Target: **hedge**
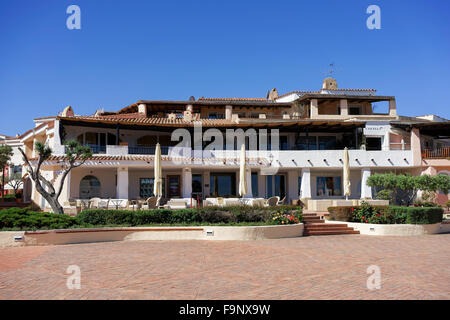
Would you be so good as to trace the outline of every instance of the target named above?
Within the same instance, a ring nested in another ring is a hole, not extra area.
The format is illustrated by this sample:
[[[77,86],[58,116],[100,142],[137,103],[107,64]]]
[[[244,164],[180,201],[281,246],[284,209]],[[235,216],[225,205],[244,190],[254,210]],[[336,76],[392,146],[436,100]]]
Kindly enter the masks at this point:
[[[393,206],[388,208],[388,213],[397,217],[404,219],[406,224],[433,224],[437,223],[442,222],[444,213],[443,208],[439,207],[403,207]]]
[[[77,217],[50,213],[34,212],[27,208],[13,208],[0,210],[0,230],[23,230],[62,229],[84,227],[93,227],[111,225],[133,226],[159,224],[235,224],[240,223],[289,224],[301,222],[302,216],[300,207],[286,206],[263,208],[255,208],[243,206],[237,207],[210,207],[198,209],[188,209],[172,210],[166,209],[131,211],[127,210],[101,210],[99,209],[82,211]]]
[[[29,230],[50,229],[64,229],[73,227],[77,224],[77,220],[73,217],[66,215],[30,211],[30,208],[10,208],[6,209],[0,210],[0,230],[21,230],[25,231]]]
[[[357,207],[353,206],[347,206],[333,207],[327,208],[330,214],[328,219],[338,221],[383,224],[432,224],[442,222],[444,210],[440,207],[415,207],[387,206],[371,206],[362,204],[362,205]]]
[[[227,224],[251,222],[261,222],[271,224],[275,224],[272,214],[277,213],[295,215],[301,222],[301,208],[289,206],[277,207],[260,208],[241,206],[236,207],[209,207],[197,209],[185,209],[173,210],[167,209],[145,210],[134,211],[126,210],[104,210],[98,209],[82,211],[77,217],[79,224],[102,225],[128,225],[133,226],[155,224],[178,224],[207,223],[217,224],[222,223]]]

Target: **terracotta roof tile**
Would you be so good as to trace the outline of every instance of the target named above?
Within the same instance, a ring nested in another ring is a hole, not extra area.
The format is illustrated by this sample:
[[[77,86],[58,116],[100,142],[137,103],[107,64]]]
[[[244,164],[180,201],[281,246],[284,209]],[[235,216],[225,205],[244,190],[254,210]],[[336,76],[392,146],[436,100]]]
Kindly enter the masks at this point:
[[[94,155],[86,161],[143,161],[147,162],[154,161],[154,155]],[[240,157],[226,158],[221,157],[215,158],[194,158],[172,157],[165,155],[161,156],[162,161],[169,161],[175,159],[180,159],[188,161],[197,162],[203,161],[208,163],[213,162],[217,163],[218,162],[224,163],[225,159],[227,161],[225,163],[235,162],[237,166],[239,163]],[[247,162],[252,165],[265,164],[269,162],[266,158],[247,158]],[[66,157],[61,155],[59,156],[50,156],[45,162],[62,162]],[[29,160],[32,161],[36,161],[37,157]]]
[[[169,118],[148,117],[142,116],[137,117],[135,116],[125,117],[121,114],[114,117],[106,116],[84,116],[62,117],[59,119],[76,121],[77,120],[85,120],[94,122],[115,123],[132,124],[153,125],[151,124],[163,126],[165,125],[170,126],[193,126],[195,122],[190,122],[186,121],[182,118],[169,119]],[[224,119],[200,119],[202,125],[207,126],[224,126],[234,124],[236,123],[232,121]]]
[[[241,98],[237,97],[229,98],[208,98],[202,97],[197,100],[199,101],[259,101],[269,101],[268,99],[264,98]]]

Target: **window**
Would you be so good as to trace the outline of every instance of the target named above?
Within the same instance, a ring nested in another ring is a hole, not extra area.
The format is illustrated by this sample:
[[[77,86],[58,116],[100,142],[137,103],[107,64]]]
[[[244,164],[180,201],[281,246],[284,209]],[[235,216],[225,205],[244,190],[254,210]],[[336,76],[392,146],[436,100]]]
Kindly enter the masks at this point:
[[[210,190],[211,196],[220,197],[228,197],[236,195],[236,173],[211,173],[210,178]]]
[[[194,174],[196,175],[192,175],[192,193],[197,194],[202,193],[202,175],[200,174]]]
[[[313,137],[309,136],[308,138],[305,136],[301,136],[297,138],[296,143],[296,148],[299,150],[317,150],[317,145],[316,138],[314,135]]]
[[[220,112],[210,112],[208,115],[208,119],[225,119],[225,114]]]
[[[336,137],[334,136],[319,136],[318,139],[318,149],[321,150],[335,150],[336,148]]]
[[[361,110],[360,106],[350,106],[349,109],[349,115],[359,115],[361,114]]]
[[[79,191],[79,195],[81,199],[90,199],[96,197],[101,197],[101,184],[99,180],[94,176],[88,175],[83,178],[80,183]]]
[[[298,178],[298,187],[299,197],[300,197],[302,196],[301,191],[301,186],[302,178],[300,175]]]
[[[144,199],[146,199],[152,196],[154,196],[154,178],[140,178],[140,197]],[[162,188],[163,190],[163,197],[165,197],[165,179],[163,178]]]
[[[260,118],[260,114],[266,115],[264,114],[266,113],[255,112],[251,112],[250,114],[250,118],[254,118],[256,119]]]
[[[288,150],[288,136],[283,135],[279,135],[279,145],[277,149],[275,145],[274,147],[275,149],[273,150]],[[272,136],[270,135],[268,135],[267,139],[268,141],[267,150],[272,150]]]
[[[251,178],[252,194],[253,197],[256,198],[258,197],[258,173],[255,172],[251,174]]]
[[[382,150],[382,148],[381,137],[366,137],[366,150],[370,150],[374,151],[378,150]]]
[[[317,196],[340,196],[342,195],[341,184],[341,177],[317,177]]]
[[[13,166],[12,173],[15,174],[20,174],[21,176],[22,172],[22,166]]]
[[[286,176],[284,175],[277,175],[273,176],[266,176],[267,197],[278,196],[282,199],[286,196]]]

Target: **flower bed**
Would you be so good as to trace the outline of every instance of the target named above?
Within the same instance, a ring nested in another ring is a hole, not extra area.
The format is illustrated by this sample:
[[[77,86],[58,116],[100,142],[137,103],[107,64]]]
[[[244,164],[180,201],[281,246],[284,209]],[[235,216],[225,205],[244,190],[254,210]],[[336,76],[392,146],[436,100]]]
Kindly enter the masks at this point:
[[[384,207],[376,206],[371,206],[363,202],[361,206],[331,207],[329,209],[330,214],[329,219],[338,221],[353,222],[376,224],[433,224],[441,222],[443,218],[443,209],[439,207],[410,207],[388,206]]]

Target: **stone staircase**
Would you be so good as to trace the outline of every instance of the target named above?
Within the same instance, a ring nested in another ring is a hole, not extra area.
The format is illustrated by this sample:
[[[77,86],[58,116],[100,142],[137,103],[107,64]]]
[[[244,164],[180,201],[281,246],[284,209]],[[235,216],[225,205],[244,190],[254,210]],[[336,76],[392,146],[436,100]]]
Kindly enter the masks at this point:
[[[351,227],[346,224],[339,224],[327,223],[322,219],[320,217],[317,213],[303,213],[304,231],[304,236],[323,235],[331,235],[354,234],[360,234],[360,232],[355,230]]]

